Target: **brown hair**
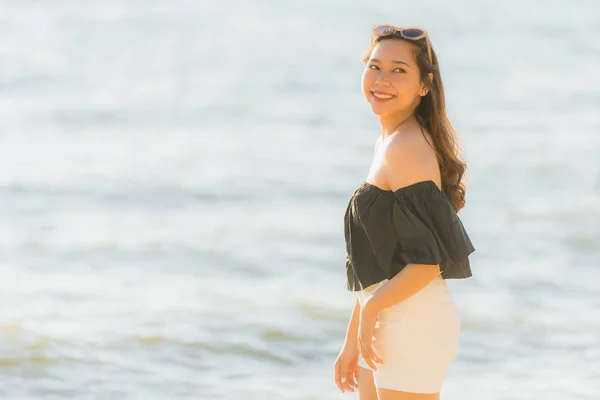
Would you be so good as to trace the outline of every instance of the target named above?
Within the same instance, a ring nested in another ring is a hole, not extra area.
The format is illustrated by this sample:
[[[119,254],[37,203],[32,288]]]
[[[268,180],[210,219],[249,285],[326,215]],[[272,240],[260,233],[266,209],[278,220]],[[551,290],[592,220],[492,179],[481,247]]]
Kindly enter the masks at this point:
[[[404,40],[413,45],[415,57],[420,73],[421,80],[429,89],[427,95],[423,96],[420,103],[415,112],[417,121],[430,133],[434,143],[433,147],[436,153],[441,174],[442,186],[442,191],[449,200],[456,212],[465,206],[466,185],[461,181],[467,167],[460,154],[457,135],[448,118],[445,109],[445,102],[444,89],[439,69],[438,58],[432,46],[431,49],[433,64],[429,63],[426,38],[418,40],[408,40],[396,33],[375,38],[362,60],[364,64],[368,61],[375,46],[383,40],[395,39]],[[429,72],[433,73],[433,84],[429,79]]]

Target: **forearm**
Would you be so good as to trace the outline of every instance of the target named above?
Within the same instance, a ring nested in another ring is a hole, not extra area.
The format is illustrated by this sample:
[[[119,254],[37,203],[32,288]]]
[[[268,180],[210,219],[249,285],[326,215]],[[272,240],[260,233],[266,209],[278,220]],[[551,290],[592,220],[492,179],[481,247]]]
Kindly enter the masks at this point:
[[[353,310],[351,316],[347,329],[345,341],[345,345],[358,346],[358,338],[357,340],[360,314],[360,304],[357,296]]]
[[[368,308],[368,311],[376,313],[382,309],[389,307],[410,297],[418,292],[433,280],[440,272],[439,265],[412,264],[408,264],[396,275],[382,286],[372,295],[367,298],[364,308]]]

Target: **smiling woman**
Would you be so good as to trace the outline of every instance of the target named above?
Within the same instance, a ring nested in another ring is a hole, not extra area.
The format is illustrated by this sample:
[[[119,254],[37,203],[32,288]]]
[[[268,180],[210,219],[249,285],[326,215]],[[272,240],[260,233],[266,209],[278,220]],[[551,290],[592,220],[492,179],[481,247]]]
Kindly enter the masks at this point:
[[[358,389],[359,400],[438,400],[449,365],[457,358],[461,327],[459,315],[446,282],[447,279],[464,279],[472,276],[468,255],[476,251],[457,213],[465,204],[465,184],[461,181],[467,165],[461,159],[455,133],[445,113],[444,93],[437,57],[423,28],[378,25],[373,28],[372,43],[363,60],[362,92],[372,111],[378,118],[382,130],[375,143],[373,161],[366,177],[350,198],[344,218],[344,228],[347,252],[346,267],[348,289],[357,293],[356,303],[350,320],[344,345],[335,363],[335,381],[341,391]]]
[[[377,87],[377,81],[382,75],[380,70],[391,67],[393,73],[390,79],[393,82],[394,92],[401,93],[411,93],[418,90],[419,77],[417,72],[410,74],[411,66],[409,63],[401,60],[390,60],[385,62],[377,58],[370,58],[368,66],[363,75],[363,90],[368,90],[367,96],[373,94],[374,100],[388,100],[399,97],[396,93],[393,93],[391,87]],[[410,60],[410,54],[411,50],[407,45],[402,42],[388,42],[376,49],[377,53],[393,52],[397,54],[402,54]],[[407,106],[399,102],[395,102],[395,107]],[[378,116],[381,112],[378,108],[372,111]],[[422,87],[421,91],[426,94],[426,89]]]

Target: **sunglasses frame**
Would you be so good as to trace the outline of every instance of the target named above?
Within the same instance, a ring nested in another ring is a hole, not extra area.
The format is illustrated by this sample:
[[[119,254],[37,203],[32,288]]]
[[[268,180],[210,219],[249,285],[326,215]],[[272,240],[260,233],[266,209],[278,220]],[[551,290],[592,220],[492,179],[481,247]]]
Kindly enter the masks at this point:
[[[415,41],[424,38],[426,39],[427,49],[430,64],[433,64],[430,44],[428,32],[424,29],[420,27],[416,27],[412,26],[404,27],[397,26],[390,24],[379,24],[372,27],[372,43],[376,38],[380,37],[392,35],[398,33],[405,39]],[[422,34],[416,37],[405,36],[403,32],[406,30],[410,30],[412,29],[419,30],[423,32]],[[387,28],[383,33],[376,33],[377,30],[384,27]]]

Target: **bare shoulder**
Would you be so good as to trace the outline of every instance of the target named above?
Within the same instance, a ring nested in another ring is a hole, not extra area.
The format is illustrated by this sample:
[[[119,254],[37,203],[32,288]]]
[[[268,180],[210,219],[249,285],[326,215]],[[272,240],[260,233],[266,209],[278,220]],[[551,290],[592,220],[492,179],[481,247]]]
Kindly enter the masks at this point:
[[[435,152],[430,145],[422,132],[416,131],[401,135],[397,134],[390,138],[390,143],[386,146],[384,155],[385,163],[385,174],[388,186],[393,190],[395,190],[418,182],[430,180],[434,181],[439,188],[441,185],[439,168]],[[426,131],[423,132],[428,135]]]
[[[378,136],[375,142],[374,149],[374,154],[377,154],[378,151],[381,143],[381,136]]]

